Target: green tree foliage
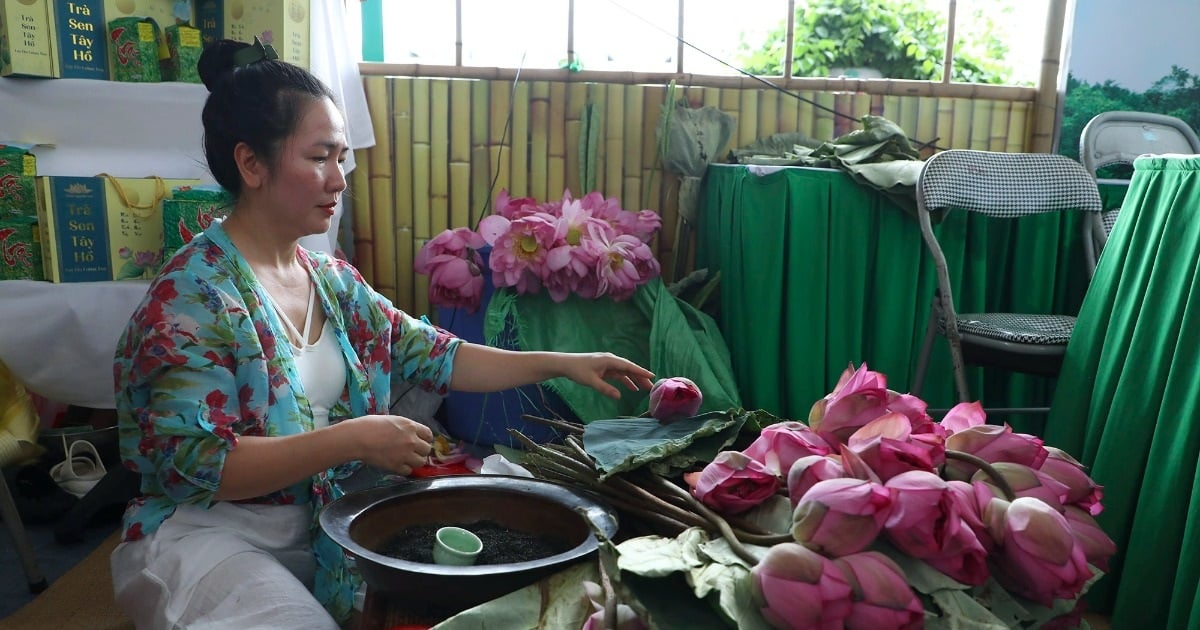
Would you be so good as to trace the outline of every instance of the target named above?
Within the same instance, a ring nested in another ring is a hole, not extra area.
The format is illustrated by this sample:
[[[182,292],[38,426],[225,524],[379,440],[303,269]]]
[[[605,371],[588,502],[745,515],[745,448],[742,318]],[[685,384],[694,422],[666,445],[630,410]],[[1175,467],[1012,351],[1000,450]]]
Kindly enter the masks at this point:
[[[1145,93],[1136,93],[1122,87],[1110,80],[1093,84],[1069,76],[1063,111],[1062,129],[1060,134],[1059,153],[1079,160],[1079,143],[1083,128],[1096,115],[1109,111],[1138,111],[1165,114],[1181,119],[1194,129],[1200,129],[1200,77],[1178,66],[1173,66],[1171,73],[1158,80]]]
[[[796,6],[793,54],[793,74],[806,77],[829,76],[831,68],[871,67],[880,71],[886,78],[936,80],[941,78],[948,27],[944,15],[927,7],[923,0],[802,0]],[[959,15],[952,77],[956,82],[1003,83],[1012,72],[1003,62],[1009,50],[996,35],[993,22],[980,11],[970,16]],[[787,25],[781,22],[760,42],[741,41],[737,61],[750,73],[779,77],[782,73]]]

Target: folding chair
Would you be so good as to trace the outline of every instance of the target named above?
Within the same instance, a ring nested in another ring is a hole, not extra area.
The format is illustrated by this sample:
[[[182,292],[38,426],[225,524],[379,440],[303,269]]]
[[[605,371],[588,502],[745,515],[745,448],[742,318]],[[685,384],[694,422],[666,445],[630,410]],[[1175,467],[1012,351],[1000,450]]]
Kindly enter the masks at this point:
[[[1131,165],[1136,157],[1146,154],[1200,154],[1200,139],[1187,123],[1175,117],[1159,114],[1129,111],[1110,111],[1098,115],[1091,119],[1085,127],[1080,137],[1080,155],[1083,166],[1095,179],[1100,168],[1119,164]],[[1120,211],[1118,207],[1104,212],[1092,221],[1086,222],[1084,243],[1089,273],[1094,270],[1096,262]],[[1098,183],[1128,183],[1122,179],[1098,179]]]
[[[931,212],[971,211],[999,218],[1017,218],[1038,213],[1080,211],[1099,216],[1102,209],[1096,182],[1080,164],[1067,157],[1052,154],[1002,153],[968,150],[947,150],[928,159],[917,180],[918,218],[924,240],[936,265],[937,288],[911,389],[912,393],[920,394],[936,334],[948,338],[959,402],[972,401],[964,367],[969,364],[1047,376],[1057,376],[1076,318],[1066,315],[1009,313],[958,313],[955,307],[950,274],[944,253],[932,229]],[[1049,411],[1044,407],[989,408],[990,413],[1024,413]],[[1045,269],[1045,274],[1053,275],[1057,270]]]

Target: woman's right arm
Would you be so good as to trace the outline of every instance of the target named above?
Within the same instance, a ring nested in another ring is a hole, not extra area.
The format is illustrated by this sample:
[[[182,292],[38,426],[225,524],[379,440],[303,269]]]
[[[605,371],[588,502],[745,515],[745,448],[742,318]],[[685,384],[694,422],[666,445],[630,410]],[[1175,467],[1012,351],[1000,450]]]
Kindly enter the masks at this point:
[[[281,437],[265,437],[245,436],[239,438],[237,446],[226,455],[220,487],[215,496],[216,500],[235,500],[261,496],[289,486],[329,468],[351,460],[361,460],[368,464],[406,476],[415,468],[423,464],[431,449],[432,433],[427,426],[399,416],[371,415],[344,421],[316,431]]]

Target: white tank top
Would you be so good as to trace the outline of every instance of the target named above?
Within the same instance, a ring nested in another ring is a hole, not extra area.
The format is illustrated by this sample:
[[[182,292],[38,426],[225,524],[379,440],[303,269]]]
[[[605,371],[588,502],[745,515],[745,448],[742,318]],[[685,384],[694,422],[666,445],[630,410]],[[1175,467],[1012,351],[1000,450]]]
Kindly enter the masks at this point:
[[[303,331],[298,331],[289,319],[285,316],[272,299],[271,303],[277,314],[290,331],[289,340],[304,394],[308,397],[314,418],[314,428],[328,427],[330,410],[340,397],[346,385],[346,366],[337,343],[331,322],[327,319],[316,342],[308,344],[316,300],[314,286],[309,282],[309,299]],[[305,345],[296,346],[294,339],[302,340]]]

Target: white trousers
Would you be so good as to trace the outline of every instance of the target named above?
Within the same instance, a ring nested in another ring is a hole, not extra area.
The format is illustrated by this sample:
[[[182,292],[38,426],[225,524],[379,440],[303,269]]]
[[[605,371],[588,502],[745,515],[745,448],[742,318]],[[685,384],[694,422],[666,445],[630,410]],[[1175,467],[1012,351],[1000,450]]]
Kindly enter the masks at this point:
[[[117,603],[132,619],[139,630],[307,629],[336,630],[339,626],[309,592],[316,566],[309,544],[310,506],[245,505],[220,502],[207,509],[183,505],[154,532],[141,540],[119,544],[110,558]]]

